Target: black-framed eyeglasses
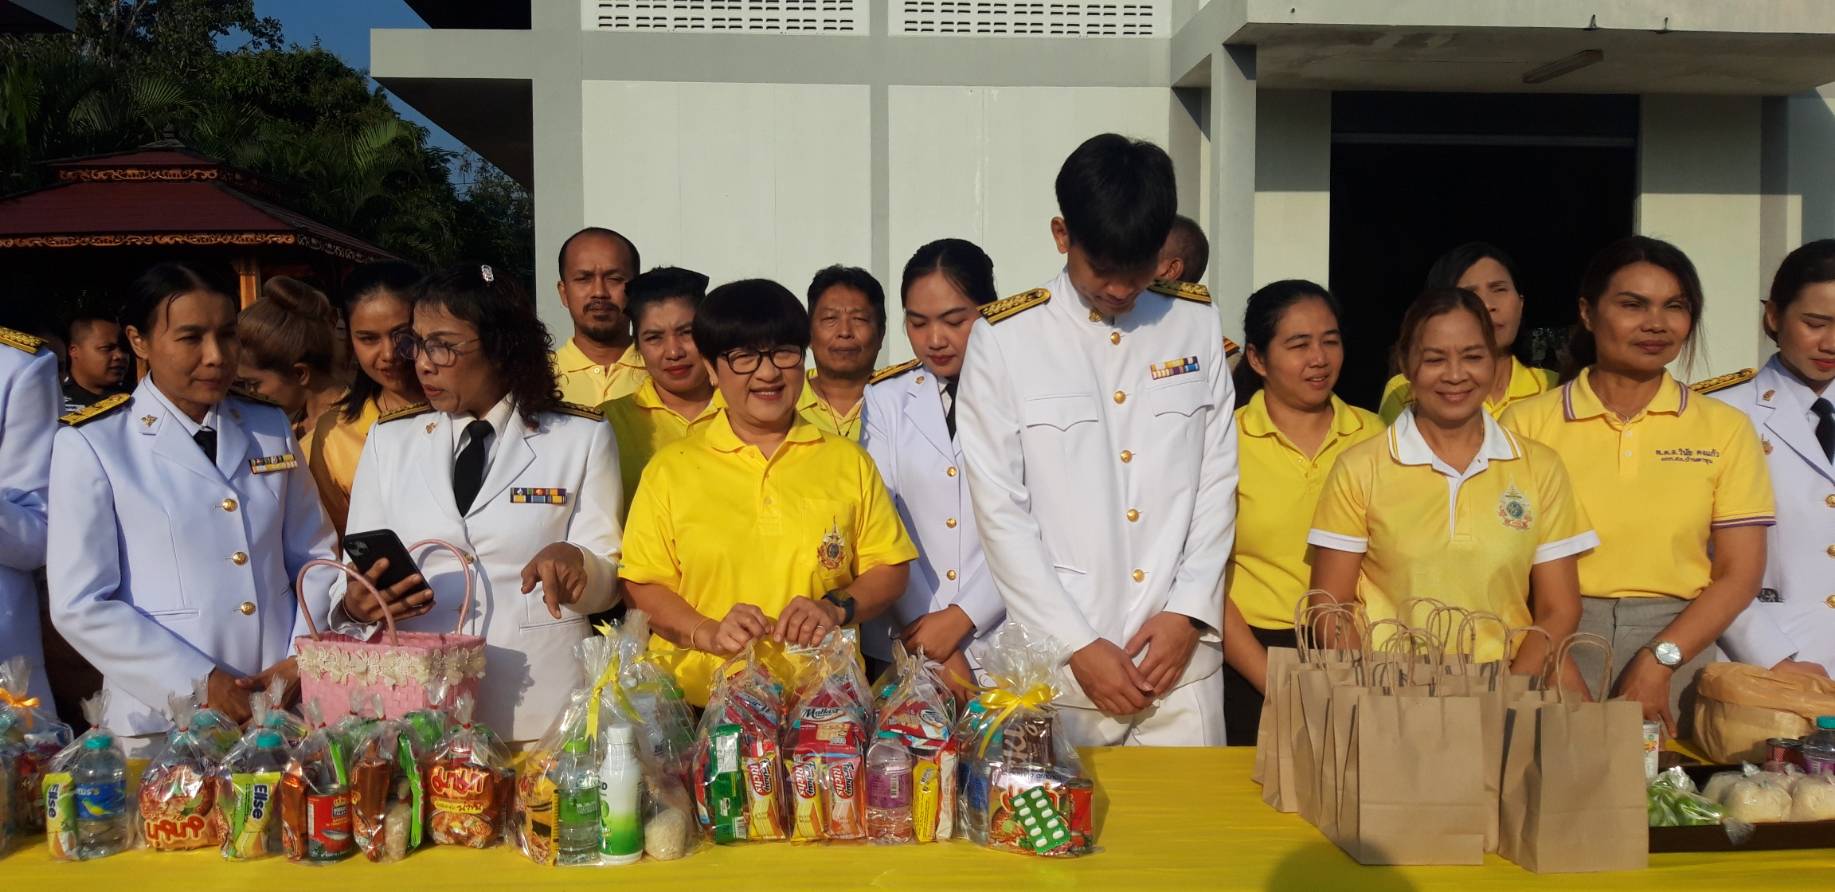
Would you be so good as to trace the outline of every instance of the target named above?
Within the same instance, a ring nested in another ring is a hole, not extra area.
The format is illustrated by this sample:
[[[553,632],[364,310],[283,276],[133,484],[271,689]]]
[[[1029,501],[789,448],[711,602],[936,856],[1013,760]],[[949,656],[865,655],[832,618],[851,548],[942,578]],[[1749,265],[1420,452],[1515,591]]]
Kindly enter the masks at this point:
[[[411,332],[399,332],[394,336],[393,345],[396,355],[408,362],[413,362],[419,354],[424,353],[429,363],[437,367],[448,367],[454,364],[461,352],[458,348],[477,342],[482,338],[477,338],[456,342],[423,339]]]
[[[780,346],[767,351],[744,349],[729,350],[721,355],[733,372],[740,374],[752,374],[760,368],[764,356],[769,355],[774,366],[781,370],[791,370],[800,366],[804,360],[804,348],[793,346]]]

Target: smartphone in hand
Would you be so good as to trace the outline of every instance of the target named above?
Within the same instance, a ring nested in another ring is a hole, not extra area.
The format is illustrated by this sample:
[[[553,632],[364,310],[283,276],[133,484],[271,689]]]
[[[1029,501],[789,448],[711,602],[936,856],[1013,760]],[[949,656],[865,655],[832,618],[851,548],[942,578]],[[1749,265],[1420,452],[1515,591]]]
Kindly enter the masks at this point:
[[[372,567],[380,560],[386,558],[389,565],[375,585],[382,592],[420,571],[395,531],[384,529],[345,534],[342,539],[343,547],[352,564],[361,572],[367,575]]]

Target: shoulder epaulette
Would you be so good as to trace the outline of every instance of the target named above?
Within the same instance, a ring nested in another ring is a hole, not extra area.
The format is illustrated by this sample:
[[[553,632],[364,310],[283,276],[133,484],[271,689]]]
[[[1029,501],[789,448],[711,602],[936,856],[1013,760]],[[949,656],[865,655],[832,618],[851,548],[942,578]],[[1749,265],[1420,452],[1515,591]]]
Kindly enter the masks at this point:
[[[1756,369],[1748,368],[1734,372],[1699,381],[1689,385],[1691,390],[1700,394],[1708,394],[1735,386],[1751,380],[1756,376]]]
[[[1206,287],[1201,284],[1164,279],[1155,279],[1147,290],[1172,297],[1208,305],[1212,303],[1212,298]]]
[[[1052,298],[1048,289],[1038,288],[1027,292],[995,301],[980,307],[981,316],[990,323],[996,323],[1029,309],[1046,304]]]
[[[600,421],[605,420],[604,416],[595,409],[576,403],[563,401],[556,404],[550,411]]]
[[[891,378],[899,376],[920,366],[922,362],[916,358],[880,369],[869,378],[869,384],[876,384]]]
[[[0,327],[0,343],[28,353],[36,353],[45,343],[44,339],[27,333],[4,327]]]
[[[282,408],[280,404],[271,398],[239,386],[232,386],[230,394],[246,401],[278,408]]]
[[[130,393],[119,393],[107,397],[95,403],[61,416],[60,422],[66,426],[77,427],[102,417],[128,404],[132,398]]]
[[[1241,352],[1241,347],[1235,342],[1226,336],[1223,340],[1224,353],[1226,357],[1235,355]]]
[[[379,415],[377,423],[383,423],[417,416],[432,411],[432,407],[427,403],[420,403],[411,405]]]

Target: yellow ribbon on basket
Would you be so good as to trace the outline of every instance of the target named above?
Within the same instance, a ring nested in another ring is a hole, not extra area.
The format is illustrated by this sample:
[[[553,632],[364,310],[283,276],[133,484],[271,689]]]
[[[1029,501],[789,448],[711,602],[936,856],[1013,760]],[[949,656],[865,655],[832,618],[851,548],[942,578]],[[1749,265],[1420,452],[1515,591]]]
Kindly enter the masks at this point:
[[[981,688],[977,700],[989,714],[990,718],[985,726],[989,731],[1002,726],[1009,716],[1021,708],[1040,709],[1050,704],[1054,698],[1054,692],[1050,685],[1041,682],[1020,693],[1001,687]],[[977,757],[983,757],[992,738],[992,733],[983,733],[977,752]]]

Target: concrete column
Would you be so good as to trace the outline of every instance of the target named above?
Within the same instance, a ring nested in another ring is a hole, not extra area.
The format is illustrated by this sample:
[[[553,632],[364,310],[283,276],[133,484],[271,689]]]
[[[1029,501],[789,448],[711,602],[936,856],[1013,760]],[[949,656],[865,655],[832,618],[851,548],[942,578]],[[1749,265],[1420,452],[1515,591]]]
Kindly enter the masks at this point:
[[[572,334],[572,323],[555,290],[558,274],[554,262],[563,241],[586,224],[581,182],[584,170],[582,75],[583,28],[580,5],[560,2],[533,3],[531,29],[542,52],[531,55],[534,162],[533,196],[536,240],[533,276],[538,309],[558,345]],[[620,230],[619,219],[590,221],[594,224]]]
[[[1257,287],[1280,279],[1303,278],[1327,285],[1330,259],[1331,93],[1323,91],[1264,91],[1258,97],[1255,168],[1256,174],[1254,209],[1253,285]]]
[[[1256,49],[1252,46],[1221,46],[1211,55],[1208,123],[1210,142],[1208,233],[1211,244],[1211,259],[1207,277],[1227,335],[1240,341],[1242,313],[1254,285],[1255,266],[1257,89],[1255,77]]]
[[[1673,242],[1690,256],[1700,275],[1706,298],[1695,366],[1676,368],[1676,375],[1690,380],[1753,366],[1763,359],[1760,301],[1768,286],[1770,270],[1763,270],[1762,207],[1762,101],[1759,97],[1648,95],[1641,98],[1638,195],[1634,223],[1637,232]]]

